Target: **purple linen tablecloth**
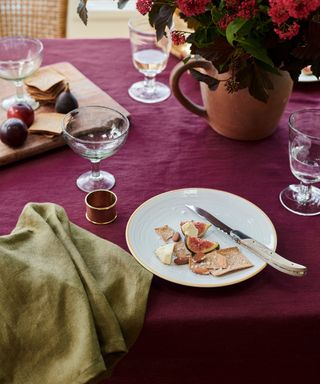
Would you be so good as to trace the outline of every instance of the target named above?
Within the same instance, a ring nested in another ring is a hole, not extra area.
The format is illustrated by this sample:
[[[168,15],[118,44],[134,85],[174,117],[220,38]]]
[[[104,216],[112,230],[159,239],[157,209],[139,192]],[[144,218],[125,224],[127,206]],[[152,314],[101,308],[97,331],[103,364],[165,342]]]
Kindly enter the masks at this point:
[[[261,273],[246,281],[229,287],[206,289],[181,286],[154,277],[149,298],[147,313],[143,330],[137,342],[129,353],[119,364],[108,384],[133,384],[150,383],[157,384],[222,382],[259,383],[275,382],[308,383],[317,374],[320,355],[320,228],[319,217],[301,217],[284,210],[278,199],[279,192],[290,183],[295,181],[289,170],[287,142],[287,122],[290,111],[306,107],[320,107],[320,86],[316,83],[306,83],[296,86],[276,133],[270,138],[256,142],[242,142],[230,140],[216,134],[205,121],[185,110],[172,96],[164,102],[153,105],[145,105],[134,101],[128,95],[127,90],[131,83],[141,79],[141,75],[133,68],[128,40],[49,40],[44,42],[45,50],[44,65],[67,60],[131,112],[131,130],[125,146],[116,154],[102,163],[102,168],[114,172],[117,181],[114,191],[118,196],[118,218],[112,225],[96,226],[87,222],[84,216],[84,193],[77,189],[75,182],[77,176],[89,168],[89,163],[65,147],[0,168],[0,235],[8,234],[14,227],[22,209],[27,202],[53,202],[64,207],[71,221],[90,231],[127,249],[125,238],[125,226],[132,212],[145,200],[160,193],[178,188],[201,187],[223,190],[236,194],[258,205],[270,218],[274,224],[278,235],[278,252],[295,261],[308,266],[308,274],[303,278],[296,278],[285,275],[267,266]],[[190,79],[184,86],[193,99],[199,101],[198,84]],[[171,69],[178,61],[172,57],[165,71],[157,77],[167,83]]]

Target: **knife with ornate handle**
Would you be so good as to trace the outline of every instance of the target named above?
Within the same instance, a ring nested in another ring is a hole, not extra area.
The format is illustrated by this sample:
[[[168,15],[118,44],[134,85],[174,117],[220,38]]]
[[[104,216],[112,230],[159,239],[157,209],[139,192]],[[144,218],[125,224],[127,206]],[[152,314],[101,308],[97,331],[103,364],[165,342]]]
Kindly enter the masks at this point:
[[[195,213],[208,221],[212,224],[217,228],[222,231],[228,235],[236,242],[246,248],[253,253],[262,259],[271,266],[282,272],[286,273],[293,276],[302,276],[306,274],[307,270],[305,266],[295,263],[284,258],[278,254],[251,237],[238,230],[234,230],[219,220],[211,214],[201,208],[186,204],[186,207]]]

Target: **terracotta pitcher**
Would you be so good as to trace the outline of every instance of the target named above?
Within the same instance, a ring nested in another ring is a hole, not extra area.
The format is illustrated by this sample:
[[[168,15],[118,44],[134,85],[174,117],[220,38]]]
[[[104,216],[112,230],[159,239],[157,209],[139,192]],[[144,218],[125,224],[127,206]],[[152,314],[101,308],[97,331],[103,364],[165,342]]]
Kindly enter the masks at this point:
[[[268,75],[273,82],[274,89],[270,93],[269,99],[267,103],[260,102],[251,96],[246,88],[231,94],[227,92],[224,86],[224,82],[220,82],[218,88],[211,92],[205,83],[200,82],[200,88],[204,107],[195,104],[183,93],[180,87],[180,80],[182,75],[191,68],[198,68],[205,73],[215,77],[221,80],[225,80],[230,76],[227,74],[219,75],[210,62],[203,60],[192,60],[185,64],[179,63],[173,70],[170,77],[170,84],[174,95],[182,105],[192,112],[206,119],[211,127],[220,134],[226,137],[239,140],[257,140],[270,136],[275,130],[288,101],[292,90],[293,83],[288,73],[282,71],[280,75]]]

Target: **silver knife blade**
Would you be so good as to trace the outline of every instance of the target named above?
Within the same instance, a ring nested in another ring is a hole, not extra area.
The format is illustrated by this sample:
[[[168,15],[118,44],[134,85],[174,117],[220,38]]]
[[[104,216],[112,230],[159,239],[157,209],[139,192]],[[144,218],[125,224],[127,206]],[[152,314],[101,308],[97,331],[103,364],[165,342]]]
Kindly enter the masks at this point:
[[[284,258],[275,252],[251,237],[242,232],[238,230],[233,229],[202,208],[191,205],[186,204],[185,206],[198,215],[208,221],[212,224],[217,228],[221,230],[228,235],[235,241],[239,244],[245,247],[250,251],[262,259],[271,266],[282,272],[295,276],[302,276],[306,274],[307,270],[305,266],[293,262]]]
[[[208,212],[199,207],[196,207],[192,205],[186,205],[188,204],[184,205],[195,213],[208,221],[223,231],[230,235],[231,231],[232,233],[232,228],[231,228],[219,220]]]

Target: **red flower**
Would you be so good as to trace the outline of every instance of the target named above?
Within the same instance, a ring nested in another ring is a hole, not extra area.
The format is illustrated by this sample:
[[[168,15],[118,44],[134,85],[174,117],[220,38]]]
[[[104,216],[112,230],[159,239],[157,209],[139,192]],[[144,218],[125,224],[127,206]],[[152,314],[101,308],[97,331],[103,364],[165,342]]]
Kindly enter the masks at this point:
[[[236,15],[230,15],[226,14],[228,15],[224,15],[224,17],[219,20],[218,25],[222,30],[226,30],[228,26],[236,17]]]
[[[297,19],[305,19],[314,11],[320,6],[320,0],[270,0],[270,5],[269,14],[272,19],[274,23],[279,25],[287,21],[289,17]]]
[[[190,16],[195,16],[205,12],[206,6],[212,1],[210,0],[177,0],[177,2],[178,6],[182,13],[189,17]]]
[[[288,10],[284,5],[282,2],[284,0],[270,0],[270,8],[268,13],[275,24],[280,25],[288,20],[289,16]]]
[[[297,19],[303,19],[308,17],[310,13],[311,13],[315,10],[320,6],[320,1],[318,0],[283,0],[283,6],[287,8],[290,16]]]
[[[226,7],[227,13],[219,20],[218,24],[221,29],[225,30],[230,23],[235,19],[239,17],[243,19],[248,20],[254,17],[258,13],[258,9],[257,5],[256,0],[226,0]]]
[[[184,44],[186,42],[186,38],[184,32],[176,31],[172,31],[171,34],[171,36],[173,44],[178,45]]]
[[[293,37],[297,35],[299,33],[300,27],[296,22],[292,22],[294,23],[290,25],[284,24],[283,24],[278,28],[276,28],[274,29],[277,34],[280,38],[280,39],[284,40],[288,39],[289,40]]]
[[[146,15],[151,10],[152,6],[152,0],[137,0],[136,4],[136,8],[142,15]]]
[[[277,34],[282,40],[289,39],[295,36],[299,33],[300,27],[297,21],[300,19],[306,19],[314,11],[320,6],[320,0],[307,0],[309,1],[301,0],[270,0],[270,8],[268,13],[276,26],[275,26],[274,30]],[[290,21],[290,18],[298,20],[296,21]]]

